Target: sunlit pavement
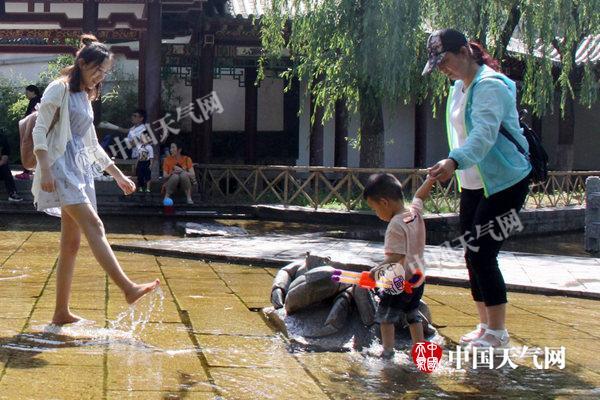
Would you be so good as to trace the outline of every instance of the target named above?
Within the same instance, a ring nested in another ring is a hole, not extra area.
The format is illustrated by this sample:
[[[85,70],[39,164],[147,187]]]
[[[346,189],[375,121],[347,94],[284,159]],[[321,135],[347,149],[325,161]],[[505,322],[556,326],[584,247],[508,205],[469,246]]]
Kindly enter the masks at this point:
[[[409,358],[400,351],[392,362],[356,353],[313,353],[293,350],[285,338],[267,325],[258,310],[269,305],[269,293],[275,269],[198,261],[121,252],[116,253],[126,272],[137,282],[161,278],[161,293],[152,294],[137,305],[132,319],[122,295],[106,278],[85,243],[80,251],[73,288],[72,311],[93,322],[57,330],[47,326],[52,315],[55,291],[54,271],[57,257],[59,234],[58,230],[19,230],[0,231],[0,399],[82,399],[165,398],[170,399],[351,398],[431,398],[439,396],[451,398],[597,398],[600,394],[600,362],[595,351],[600,338],[599,301],[515,293],[509,295],[508,324],[517,353],[526,347],[566,347],[566,368],[536,369],[531,356],[514,357],[517,368],[455,370],[448,362],[432,375],[418,372]],[[435,324],[447,339],[446,348],[452,348],[460,336],[477,323],[468,290],[429,284],[424,298],[430,306]],[[108,235],[112,244],[167,237],[136,234]]]

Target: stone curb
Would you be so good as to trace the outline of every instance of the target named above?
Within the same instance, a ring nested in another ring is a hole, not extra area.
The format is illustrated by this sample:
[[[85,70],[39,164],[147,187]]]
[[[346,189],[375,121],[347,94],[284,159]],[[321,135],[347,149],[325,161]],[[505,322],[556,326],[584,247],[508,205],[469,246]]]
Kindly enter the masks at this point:
[[[158,256],[164,256],[200,260],[214,261],[243,264],[250,266],[262,266],[282,268],[293,260],[266,257],[262,258],[224,255],[205,253],[201,254],[175,250],[155,249],[140,248],[135,246],[116,244],[111,245],[114,251],[120,251],[147,254]],[[552,296],[562,296],[596,300],[600,299],[600,293],[579,291],[506,283],[507,290],[514,292],[545,295]],[[465,279],[427,275],[427,283],[469,288],[469,282]]]

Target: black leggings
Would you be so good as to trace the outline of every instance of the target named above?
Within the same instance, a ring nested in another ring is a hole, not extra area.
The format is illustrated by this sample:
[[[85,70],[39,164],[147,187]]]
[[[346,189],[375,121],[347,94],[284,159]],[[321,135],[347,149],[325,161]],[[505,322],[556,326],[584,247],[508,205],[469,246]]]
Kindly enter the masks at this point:
[[[8,163],[5,164],[1,166],[0,167],[0,180],[4,180],[5,186],[8,193],[9,194],[13,194],[16,190],[16,188],[14,180],[10,169]]]
[[[460,203],[460,228],[467,244],[465,254],[466,265],[468,270],[472,296],[475,301],[484,302],[487,307],[507,303],[505,282],[498,266],[497,257],[504,240],[508,236],[505,228],[503,229],[497,217],[512,213],[516,214],[522,207],[529,189],[529,176],[513,186],[486,198],[483,189],[475,190],[462,189]]]

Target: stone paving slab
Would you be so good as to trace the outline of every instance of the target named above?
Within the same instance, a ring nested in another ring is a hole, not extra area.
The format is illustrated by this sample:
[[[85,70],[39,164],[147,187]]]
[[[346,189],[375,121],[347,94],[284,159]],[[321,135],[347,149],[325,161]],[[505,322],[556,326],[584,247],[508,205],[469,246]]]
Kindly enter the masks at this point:
[[[213,237],[144,241],[138,241],[113,245],[116,250],[150,253],[156,255],[165,255],[227,261],[239,263],[281,266],[293,260],[301,258],[308,252],[315,255],[331,257],[335,261],[368,266],[373,265],[383,260],[383,244],[378,242],[332,238],[313,234],[293,235],[271,234],[264,235],[237,237]],[[535,254],[512,252],[500,252],[499,262],[508,290],[557,295],[562,295],[589,298],[600,298],[600,259],[579,257]],[[455,250],[450,251],[438,246],[427,246],[425,251],[426,271],[429,282],[462,285],[468,284],[468,277],[461,251]]]

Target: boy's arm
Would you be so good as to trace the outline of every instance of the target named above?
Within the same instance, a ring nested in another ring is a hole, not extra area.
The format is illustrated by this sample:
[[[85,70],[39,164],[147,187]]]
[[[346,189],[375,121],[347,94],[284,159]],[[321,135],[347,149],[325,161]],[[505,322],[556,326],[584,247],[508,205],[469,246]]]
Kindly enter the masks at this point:
[[[414,197],[418,198],[424,201],[428,197],[429,197],[430,192],[436,181],[436,180],[427,175],[426,179],[416,192]]]

